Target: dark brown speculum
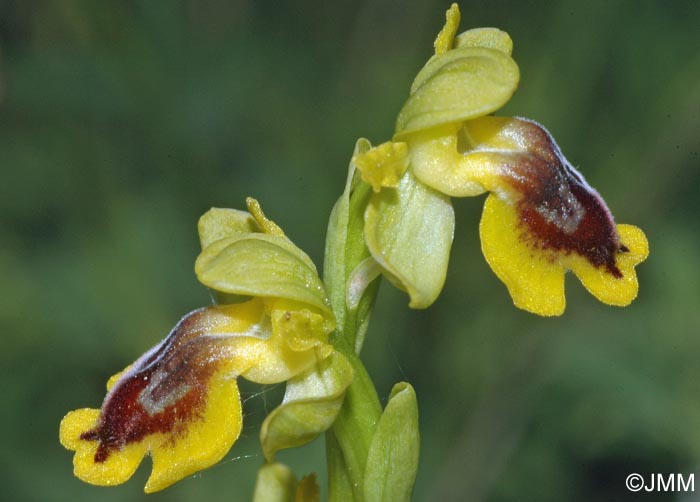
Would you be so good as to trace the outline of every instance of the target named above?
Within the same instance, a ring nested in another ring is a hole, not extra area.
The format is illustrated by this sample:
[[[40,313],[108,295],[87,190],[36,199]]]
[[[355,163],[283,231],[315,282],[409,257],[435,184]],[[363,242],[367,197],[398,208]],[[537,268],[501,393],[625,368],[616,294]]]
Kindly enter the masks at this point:
[[[513,155],[514,161],[504,168],[505,179],[521,195],[516,203],[523,229],[522,239],[535,248],[567,254],[575,253],[583,257],[594,267],[603,267],[616,278],[621,278],[622,274],[616,264],[616,254],[629,251],[620,241],[612,216],[604,201],[566,159],[550,134],[541,125],[526,119],[516,119],[513,126],[518,130],[513,132],[523,138],[527,151]]]
[[[208,382],[215,369],[217,359],[211,355],[217,350],[216,342],[202,333],[200,318],[206,310],[202,309],[191,313],[178,323],[165,340],[141,357],[110,391],[104,401],[97,426],[81,435],[80,439],[100,441],[94,458],[95,462],[105,462],[112,451],[118,451],[128,444],[141,441],[150,434],[166,433],[176,436],[184,431],[188,423],[200,418],[206,404]]]

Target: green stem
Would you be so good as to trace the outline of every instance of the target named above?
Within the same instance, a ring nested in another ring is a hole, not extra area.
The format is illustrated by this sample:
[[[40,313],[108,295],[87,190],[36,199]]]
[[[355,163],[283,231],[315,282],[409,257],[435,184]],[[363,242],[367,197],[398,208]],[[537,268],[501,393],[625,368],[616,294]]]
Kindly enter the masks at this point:
[[[355,374],[353,382],[346,392],[344,403],[331,431],[327,432],[327,440],[338,445],[341,450],[345,472],[342,476],[333,470],[338,467],[329,465],[329,481],[331,486],[328,490],[339,492],[338,488],[332,486],[334,479],[345,477],[349,479],[352,493],[345,492],[338,500],[351,500],[348,495],[354,496],[354,501],[363,501],[364,477],[367,457],[376,426],[382,411],[380,401],[373,383],[362,362],[355,352],[343,339],[336,341],[336,349],[346,357],[353,367]]]
[[[355,169],[351,164],[345,189],[331,214],[327,235],[324,265],[324,278],[338,325],[331,339],[332,344],[353,366],[354,378],[346,393],[343,405],[331,430],[326,433],[326,445],[330,500],[341,502],[362,502],[364,498],[364,478],[369,450],[382,409],[374,384],[356,352],[361,346],[378,288],[379,280],[372,281],[359,302],[352,311],[347,307],[346,298],[349,277],[360,262],[369,256],[364,237],[364,213],[372,193],[371,187],[363,182],[353,183]],[[358,140],[356,151],[371,147],[366,140]]]
[[[328,476],[328,486],[329,490],[328,497],[329,502],[345,502],[349,500],[353,500],[353,494],[352,483],[349,477],[342,450],[332,430],[326,433],[326,453]]]

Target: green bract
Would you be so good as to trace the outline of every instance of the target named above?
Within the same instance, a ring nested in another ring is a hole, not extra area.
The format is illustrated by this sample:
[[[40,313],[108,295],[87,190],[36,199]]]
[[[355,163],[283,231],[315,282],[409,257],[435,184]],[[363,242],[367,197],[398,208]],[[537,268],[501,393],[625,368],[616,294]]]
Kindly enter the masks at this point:
[[[364,492],[365,502],[389,502],[410,500],[418,465],[420,439],[419,434],[418,410],[415,392],[409,383],[401,382],[394,385],[388,402],[378,424],[370,447],[364,481]]]
[[[324,279],[336,318],[338,332],[353,337],[349,341],[359,354],[369,320],[369,315],[376,296],[379,282],[373,277],[363,283],[363,288],[350,291],[348,284],[349,280],[370,256],[363,234],[364,222],[364,211],[373,192],[370,186],[361,180],[353,160],[350,161],[345,189],[332,210],[327,231],[324,267]],[[356,143],[352,158],[370,151],[372,146],[368,140],[360,138]]]

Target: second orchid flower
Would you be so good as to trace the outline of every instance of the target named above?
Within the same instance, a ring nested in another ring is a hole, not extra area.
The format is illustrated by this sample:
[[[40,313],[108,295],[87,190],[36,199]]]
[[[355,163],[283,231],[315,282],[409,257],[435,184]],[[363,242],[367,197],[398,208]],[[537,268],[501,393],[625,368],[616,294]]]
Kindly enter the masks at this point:
[[[474,29],[455,37],[460,12],[455,4],[447,13],[447,22],[435,41],[435,54],[414,79],[410,97],[399,114],[394,141],[356,155],[355,162],[365,178],[376,190],[365,215],[365,235],[371,254],[390,280],[410,294],[410,307],[425,308],[435,301],[444,283],[454,227],[454,214],[448,197],[476,196],[489,191],[480,227],[483,254],[494,272],[506,285],[516,306],[544,316],[561,315],[565,309],[564,276],[571,269],[594,296],[610,305],[626,306],[636,297],[638,288],[634,267],[648,256],[648,245],[642,230],[630,225],[616,225],[606,203],[565,158],[550,133],[530,119],[488,116],[506,103],[517,87],[520,72],[511,57],[512,41],[506,33],[492,28]],[[404,167],[403,177],[396,177],[397,165]]]

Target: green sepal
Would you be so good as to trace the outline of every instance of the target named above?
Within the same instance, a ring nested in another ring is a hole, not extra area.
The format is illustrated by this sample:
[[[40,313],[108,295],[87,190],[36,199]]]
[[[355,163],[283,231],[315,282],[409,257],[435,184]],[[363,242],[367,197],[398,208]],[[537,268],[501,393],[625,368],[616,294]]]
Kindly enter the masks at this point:
[[[460,122],[489,114],[500,108],[509,100],[516,89],[519,81],[519,71],[516,63],[509,55],[499,49],[466,46],[450,50],[443,54],[432,57],[417,75],[412,87],[410,96],[398,115],[394,140],[402,140],[412,133],[450,123]]]
[[[269,462],[273,461],[275,453],[279,450],[303,445],[311,441],[321,433],[327,431],[333,424],[343,403],[345,392],[353,379],[354,372],[349,362],[339,352],[333,352],[330,356],[321,360],[313,367],[288,381],[283,402],[266,417],[261,429],[260,438],[264,456]]]
[[[242,235],[262,231],[255,220],[248,212],[235,209],[225,208],[212,208],[202,215],[198,222],[198,232],[202,250],[214,242],[220,239],[237,235]],[[245,296],[225,293],[209,288],[213,302],[217,304],[225,304],[240,303],[249,300],[250,296]]]
[[[258,233],[262,232],[255,220],[248,212],[235,209],[225,208],[212,208],[202,215],[198,222],[198,232],[200,240],[201,248],[204,249],[214,242],[223,238],[235,236],[241,236],[252,233]]]
[[[410,500],[417,472],[420,442],[417,399],[414,390],[410,384],[403,382],[394,385],[386,407],[379,421],[369,450],[364,481],[364,502],[401,502]]]
[[[332,319],[332,313],[323,285],[310,258],[286,237],[259,233],[251,233],[246,235],[236,235],[216,240],[204,249],[197,259],[195,265],[195,271],[200,282],[216,291],[237,295],[288,299],[304,303],[320,310]]]
[[[387,278],[410,296],[409,307],[418,309],[426,308],[436,300],[444,284],[446,276],[455,223],[454,212],[449,198],[419,182],[409,169],[396,189],[384,189],[379,193],[373,195],[365,213],[365,239],[372,256],[382,267]]]
[[[458,35],[455,39],[454,44],[454,48],[471,47],[479,47],[498,50],[510,56],[512,54],[513,46],[512,40],[508,33],[496,28],[482,27],[484,28],[476,28],[468,30]]]

